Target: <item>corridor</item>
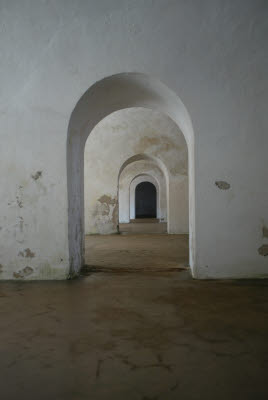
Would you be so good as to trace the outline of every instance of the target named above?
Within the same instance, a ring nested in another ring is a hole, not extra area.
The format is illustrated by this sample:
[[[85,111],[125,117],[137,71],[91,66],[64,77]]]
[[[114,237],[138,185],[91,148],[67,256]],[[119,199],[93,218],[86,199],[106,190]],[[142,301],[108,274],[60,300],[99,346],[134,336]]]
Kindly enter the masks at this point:
[[[91,400],[188,400],[267,399],[268,393],[266,382],[268,362],[268,286],[267,280],[222,281],[198,281],[191,278],[185,263],[187,259],[187,237],[172,235],[120,235],[96,236],[87,237],[86,252],[87,269],[84,276],[72,281],[14,282],[2,282],[0,288],[1,317],[0,322],[0,342],[1,398],[7,400],[20,399]]]

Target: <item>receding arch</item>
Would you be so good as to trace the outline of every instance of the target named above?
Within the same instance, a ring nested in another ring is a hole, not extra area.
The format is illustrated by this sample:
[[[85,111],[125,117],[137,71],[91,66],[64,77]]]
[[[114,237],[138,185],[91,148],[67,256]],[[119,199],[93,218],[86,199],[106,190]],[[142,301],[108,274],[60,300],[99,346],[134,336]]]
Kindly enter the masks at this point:
[[[95,126],[104,118],[115,111],[122,109],[134,107],[142,107],[157,110],[168,115],[179,127],[185,137],[188,148],[189,196],[190,264],[195,276],[195,251],[196,247],[195,230],[195,196],[194,173],[194,135],[191,120],[188,112],[179,97],[162,82],[145,74],[137,73],[121,73],[104,78],[92,85],[82,96],[76,105],[71,115],[68,128],[67,145],[67,168],[68,190],[68,226],[69,244],[70,276],[77,275],[84,262],[84,186],[83,178],[84,160],[84,148],[87,137]]]
[[[133,210],[134,204],[133,196],[135,198],[133,191],[133,182],[140,177],[145,176],[150,176],[152,180],[154,178],[158,193],[158,197],[157,212],[160,219],[168,222],[167,213],[168,215],[168,200],[169,194],[168,190],[169,172],[164,162],[157,157],[144,153],[140,153],[130,157],[124,161],[119,171],[118,178],[118,193],[117,197],[119,201],[119,214],[124,214],[128,214],[128,218],[124,215],[124,219],[118,222],[129,222],[131,218],[135,218]],[[124,195],[125,194],[122,185],[122,178],[129,167],[136,164],[141,161],[148,162],[147,166],[143,165],[141,166],[143,171],[147,171],[133,176],[130,180],[125,183],[129,189],[127,200]],[[128,201],[127,208],[122,213],[122,201]],[[157,169],[159,177],[157,179],[156,173],[152,171],[152,168]],[[163,214],[162,211],[162,207],[160,211],[160,191],[161,193],[161,201],[163,208]],[[130,203],[132,203],[132,212],[130,209]],[[148,171],[151,167],[150,173]],[[161,186],[159,179],[161,180]]]
[[[137,184],[135,188],[135,218],[157,218],[157,190],[155,184],[148,180],[144,180]]]
[[[160,197],[160,184],[158,179],[154,176],[150,174],[145,173],[143,174],[139,174],[132,179],[129,186],[129,203],[130,215],[130,219],[132,219],[136,218],[135,206],[136,200],[136,191],[137,185],[138,185],[143,182],[149,182],[153,184],[155,186],[156,190],[156,218],[162,219],[161,218]]]

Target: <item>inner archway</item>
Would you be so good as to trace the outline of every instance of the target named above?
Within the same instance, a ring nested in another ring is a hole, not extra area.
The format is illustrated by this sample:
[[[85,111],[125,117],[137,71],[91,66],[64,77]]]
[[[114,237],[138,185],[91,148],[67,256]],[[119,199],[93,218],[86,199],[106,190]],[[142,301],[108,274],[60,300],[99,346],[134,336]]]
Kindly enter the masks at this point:
[[[131,220],[135,219],[135,189],[138,183],[145,181],[149,181],[155,185],[157,193],[157,219],[163,224],[161,230],[166,233],[169,224],[168,199],[170,197],[168,192],[169,186],[169,172],[167,167],[160,158],[150,155],[147,153],[140,153],[142,154],[137,154],[125,160],[120,169],[118,177],[118,188],[119,224],[119,231],[122,232],[128,227],[127,224],[131,222]],[[188,228],[188,220],[187,222],[187,230]]]
[[[156,218],[157,209],[157,205],[156,188],[151,182],[145,181],[138,184],[135,189],[135,218],[137,219],[152,218]]]
[[[194,173],[194,138],[191,121],[188,112],[177,95],[161,82],[144,74],[134,73],[124,73],[108,77],[91,86],[78,102],[72,113],[69,125],[67,147],[68,196],[69,202],[69,243],[70,265],[70,277],[78,274],[84,262],[84,190],[83,186],[84,150],[86,139],[92,130],[103,118],[117,110],[134,107],[142,107],[159,111],[169,116],[179,126],[185,137],[188,146],[189,178],[189,197],[190,241],[189,245],[190,253],[190,265],[195,276],[195,218]]]

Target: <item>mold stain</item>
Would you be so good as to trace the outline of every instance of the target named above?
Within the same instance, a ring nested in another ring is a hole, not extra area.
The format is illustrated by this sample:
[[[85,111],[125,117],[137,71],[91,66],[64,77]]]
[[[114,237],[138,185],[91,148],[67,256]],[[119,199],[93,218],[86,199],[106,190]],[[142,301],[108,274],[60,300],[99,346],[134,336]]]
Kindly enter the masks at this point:
[[[226,190],[230,189],[230,184],[228,182],[224,181],[216,181],[215,184],[218,188],[222,190]]]
[[[41,177],[42,177],[42,171],[37,171],[35,174],[31,175],[32,179],[36,181],[37,180]]]
[[[18,279],[22,279],[32,274],[33,270],[34,269],[28,266],[27,266],[23,269],[13,273],[14,278]]]

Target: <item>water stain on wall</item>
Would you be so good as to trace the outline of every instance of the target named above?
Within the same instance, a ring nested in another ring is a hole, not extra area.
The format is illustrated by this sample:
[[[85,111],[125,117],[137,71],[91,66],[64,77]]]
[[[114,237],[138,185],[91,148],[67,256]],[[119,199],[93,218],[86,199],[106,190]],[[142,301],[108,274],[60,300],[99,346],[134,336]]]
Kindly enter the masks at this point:
[[[138,144],[134,146],[134,151],[137,153],[142,153],[149,149],[153,146],[158,146],[158,152],[166,152],[175,148],[180,150],[180,147],[173,141],[169,139],[165,136],[158,136],[152,137],[148,136],[144,136],[139,139],[139,140]]]
[[[103,225],[103,226],[108,223],[112,223],[115,229],[117,225],[118,221],[118,202],[117,197],[112,197],[108,195],[104,194],[97,201],[95,209],[93,214],[95,219],[96,225]]]

